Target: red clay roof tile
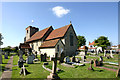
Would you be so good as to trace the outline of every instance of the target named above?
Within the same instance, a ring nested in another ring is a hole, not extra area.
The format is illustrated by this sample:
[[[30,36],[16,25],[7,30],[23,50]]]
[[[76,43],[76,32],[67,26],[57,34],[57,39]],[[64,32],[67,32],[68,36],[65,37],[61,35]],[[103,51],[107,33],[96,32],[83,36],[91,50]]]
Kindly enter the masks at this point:
[[[60,39],[56,39],[54,40],[45,41],[41,44],[40,48],[51,47],[55,47],[55,46],[59,40]]]
[[[47,40],[49,40],[59,38],[64,36],[71,24],[70,24],[68,25],[67,25],[63,27],[53,30],[50,34],[46,39]]]
[[[20,43],[20,46],[18,46],[25,49],[29,49],[30,47],[30,45],[28,44]]]
[[[36,40],[41,39],[49,29],[49,28],[53,27],[51,26],[49,27],[35,33],[31,38],[26,41],[27,42],[33,41]]]

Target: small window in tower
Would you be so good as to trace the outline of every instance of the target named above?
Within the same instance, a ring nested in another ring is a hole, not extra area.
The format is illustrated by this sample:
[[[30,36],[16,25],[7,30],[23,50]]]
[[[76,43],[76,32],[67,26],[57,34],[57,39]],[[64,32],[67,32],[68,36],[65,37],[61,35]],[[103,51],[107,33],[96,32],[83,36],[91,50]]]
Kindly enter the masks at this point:
[[[28,34],[28,29],[27,32]]]

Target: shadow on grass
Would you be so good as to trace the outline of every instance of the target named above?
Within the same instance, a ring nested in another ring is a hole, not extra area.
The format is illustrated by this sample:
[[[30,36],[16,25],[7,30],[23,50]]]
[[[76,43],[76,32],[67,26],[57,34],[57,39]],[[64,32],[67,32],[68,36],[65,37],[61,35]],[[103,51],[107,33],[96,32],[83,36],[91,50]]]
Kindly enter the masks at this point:
[[[57,71],[58,74],[65,72],[64,70],[60,70],[62,71]]]
[[[4,64],[11,64],[9,63],[1,63]]]
[[[24,67],[30,67],[28,65],[24,65]]]
[[[94,68],[94,71],[101,72],[105,71],[103,70],[95,70]]]
[[[38,62],[34,63],[35,64],[42,64],[40,62],[36,63]]]

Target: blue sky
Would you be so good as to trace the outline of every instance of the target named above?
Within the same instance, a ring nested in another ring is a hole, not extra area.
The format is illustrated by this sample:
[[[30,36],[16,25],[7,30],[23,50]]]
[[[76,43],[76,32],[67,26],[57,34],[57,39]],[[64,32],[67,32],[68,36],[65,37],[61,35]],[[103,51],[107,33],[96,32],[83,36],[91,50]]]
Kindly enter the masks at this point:
[[[67,25],[72,21],[72,23],[77,35],[85,36],[87,42],[86,43],[87,46],[89,41],[91,41],[91,42],[98,38],[100,36],[104,36],[108,37],[108,38],[113,45],[117,45],[118,43],[118,3],[116,2],[73,2],[51,2],[44,2],[46,3],[40,2],[3,2],[2,5],[2,32],[4,39],[3,38],[4,45],[3,43],[2,47],[10,46],[14,47],[20,45],[18,44],[24,42],[25,32],[25,28],[29,26],[30,25],[37,27],[41,30],[52,25],[54,29]],[[32,24],[32,20],[34,21]]]

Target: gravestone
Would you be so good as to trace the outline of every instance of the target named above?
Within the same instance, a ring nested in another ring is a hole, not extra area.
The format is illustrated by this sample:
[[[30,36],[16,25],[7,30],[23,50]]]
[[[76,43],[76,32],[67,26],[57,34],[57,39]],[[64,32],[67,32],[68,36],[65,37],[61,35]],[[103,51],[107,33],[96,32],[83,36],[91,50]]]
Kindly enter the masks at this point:
[[[24,76],[28,74],[29,73],[24,66],[24,64],[19,73],[21,74],[19,75],[23,74]]]
[[[69,57],[65,57],[65,63],[66,63],[70,62],[70,58]]]
[[[99,61],[103,62],[103,57],[101,55],[99,58],[100,60]]]
[[[94,61],[94,67],[96,67],[98,63],[98,60],[96,58]]]
[[[80,63],[80,59],[78,58],[74,58],[76,59],[76,63]]]
[[[5,59],[8,59],[8,55],[7,52],[4,56]]]
[[[120,77],[120,67],[119,65],[117,72],[116,73],[116,77]]]
[[[21,50],[19,50],[19,57],[18,64],[19,68],[23,67],[24,62],[23,55],[23,51]]]
[[[35,53],[35,58],[37,58],[37,50]]]
[[[29,64],[33,64],[34,56],[30,55],[32,56],[28,56],[27,60],[26,58],[26,63]]]
[[[86,56],[81,56],[82,61],[85,62]]]
[[[64,52],[62,52],[60,56],[60,63],[63,63],[64,61]]]
[[[104,50],[104,57],[106,57],[106,50]]]
[[[24,62],[22,61],[18,61],[18,64],[19,68],[23,67]]]
[[[0,53],[0,64],[2,64],[2,55]]]
[[[75,60],[75,56],[72,57],[72,62],[77,62]]]
[[[115,58],[113,56],[112,50],[110,50],[110,54],[111,58]]]
[[[95,70],[92,68],[93,60],[91,60],[90,65],[91,66],[87,69],[90,70]]]
[[[44,56],[42,53],[41,56],[41,61],[46,62],[47,61],[46,57],[47,59],[47,54],[45,52]]]
[[[53,80],[57,80],[61,78],[57,75],[56,71],[57,67],[57,60],[61,59],[59,58],[58,57],[58,53],[55,53],[55,58],[52,58],[53,63],[52,70],[52,74],[51,72],[49,76],[47,76],[47,78]]]

